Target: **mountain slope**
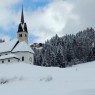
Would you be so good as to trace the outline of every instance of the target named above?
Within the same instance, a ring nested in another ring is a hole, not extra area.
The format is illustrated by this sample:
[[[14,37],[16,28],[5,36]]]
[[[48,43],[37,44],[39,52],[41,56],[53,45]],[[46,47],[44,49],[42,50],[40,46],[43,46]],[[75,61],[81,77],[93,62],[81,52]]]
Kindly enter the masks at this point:
[[[23,63],[17,64],[19,63],[9,64],[0,64],[0,95],[95,95],[95,74],[94,76],[95,70],[95,62],[90,62],[88,63],[82,64],[71,67],[65,68],[47,67],[41,67],[35,66],[28,64]],[[5,84],[4,83],[3,85],[4,81],[8,81]]]

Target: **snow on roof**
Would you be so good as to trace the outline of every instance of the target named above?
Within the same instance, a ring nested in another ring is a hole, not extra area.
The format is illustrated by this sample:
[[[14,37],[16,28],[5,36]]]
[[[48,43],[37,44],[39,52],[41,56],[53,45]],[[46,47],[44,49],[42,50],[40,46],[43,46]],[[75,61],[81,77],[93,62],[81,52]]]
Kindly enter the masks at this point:
[[[0,43],[0,53],[11,51],[17,42],[19,40],[15,39],[14,40],[2,43]]]
[[[0,61],[2,59],[14,58],[16,58],[20,59],[14,54],[7,54],[9,55],[4,55],[0,57]]]
[[[12,52],[14,52],[23,51],[21,52],[27,51],[33,53],[34,53],[34,52],[28,44],[24,41],[23,42],[19,42],[17,46],[14,48]]]

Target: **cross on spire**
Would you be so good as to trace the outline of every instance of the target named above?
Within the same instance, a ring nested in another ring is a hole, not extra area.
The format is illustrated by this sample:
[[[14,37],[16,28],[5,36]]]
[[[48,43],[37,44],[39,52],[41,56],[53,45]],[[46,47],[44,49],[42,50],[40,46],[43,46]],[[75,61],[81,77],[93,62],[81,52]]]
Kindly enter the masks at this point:
[[[24,23],[24,17],[23,10],[23,6],[22,4],[22,8],[21,19],[21,23]]]

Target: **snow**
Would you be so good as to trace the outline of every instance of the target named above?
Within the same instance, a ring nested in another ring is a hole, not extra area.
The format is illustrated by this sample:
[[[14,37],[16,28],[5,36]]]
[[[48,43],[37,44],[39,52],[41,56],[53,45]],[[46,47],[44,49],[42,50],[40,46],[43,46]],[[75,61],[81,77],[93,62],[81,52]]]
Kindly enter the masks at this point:
[[[16,43],[17,43],[17,41],[19,40],[15,39],[14,40],[2,43],[0,43],[0,53],[5,52],[11,51]]]
[[[12,52],[25,51],[23,52],[28,51],[30,51],[28,52],[34,53],[34,52],[30,47],[25,41],[19,43],[18,44],[14,49]]]
[[[36,49],[40,50],[44,47],[35,47]]]
[[[95,70],[95,61],[83,64],[77,65],[76,65],[72,67],[65,68],[49,67],[44,67],[36,66],[29,64],[23,63],[5,64],[0,64],[0,95],[95,95],[95,74],[94,76]],[[2,83],[2,79],[4,81],[9,80],[4,84]]]
[[[14,54],[7,54],[9,55],[4,55],[0,57],[0,59],[12,58],[18,58],[19,59],[19,57],[18,57]]]

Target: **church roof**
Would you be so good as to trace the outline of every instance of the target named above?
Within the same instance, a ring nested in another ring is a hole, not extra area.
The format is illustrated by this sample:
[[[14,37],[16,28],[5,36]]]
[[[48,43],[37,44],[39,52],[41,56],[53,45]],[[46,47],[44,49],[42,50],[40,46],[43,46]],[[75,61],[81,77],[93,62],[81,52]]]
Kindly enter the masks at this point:
[[[35,52],[32,50],[32,49],[25,41],[21,42],[20,42],[16,39],[6,42],[2,43],[0,43],[0,53],[3,54],[1,53],[13,52],[17,52],[21,51],[22,52],[27,51],[33,53]]]
[[[0,43],[0,53],[8,52],[12,51],[12,50],[18,41],[19,40],[15,39],[14,40],[6,42]]]
[[[19,59],[19,57],[18,57],[14,54],[7,54],[9,55],[4,55],[0,57],[0,60],[11,58],[15,58]]]
[[[28,44],[24,41],[23,42],[19,42],[15,48],[14,48],[12,52],[24,52],[28,51],[29,52],[34,53],[34,52]]]

